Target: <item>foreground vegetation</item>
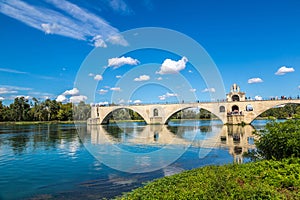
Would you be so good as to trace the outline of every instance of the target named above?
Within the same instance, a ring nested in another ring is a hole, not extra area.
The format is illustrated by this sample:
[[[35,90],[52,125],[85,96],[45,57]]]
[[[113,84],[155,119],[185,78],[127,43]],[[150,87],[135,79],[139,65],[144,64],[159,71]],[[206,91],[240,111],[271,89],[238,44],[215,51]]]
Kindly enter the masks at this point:
[[[220,166],[209,166],[188,171],[168,177],[164,177],[146,185],[145,187],[137,189],[130,193],[124,195],[121,199],[300,199],[300,159],[287,159],[289,160],[277,161],[263,161],[239,165],[235,164]]]
[[[267,125],[266,129],[257,133],[261,137],[256,143],[257,149],[249,154],[257,161],[240,165],[236,164],[232,164],[221,166],[209,166],[184,172],[173,176],[163,178],[147,184],[144,187],[136,189],[129,193],[123,195],[120,199],[300,199],[300,120],[289,120],[282,123],[273,122]]]
[[[287,158],[294,157],[300,158],[300,120],[288,120],[282,123],[272,122],[267,124],[264,130],[258,131],[256,133],[260,139],[255,143],[256,146],[256,150],[251,152],[246,155],[254,160],[268,159],[268,160],[272,159],[279,160]]]

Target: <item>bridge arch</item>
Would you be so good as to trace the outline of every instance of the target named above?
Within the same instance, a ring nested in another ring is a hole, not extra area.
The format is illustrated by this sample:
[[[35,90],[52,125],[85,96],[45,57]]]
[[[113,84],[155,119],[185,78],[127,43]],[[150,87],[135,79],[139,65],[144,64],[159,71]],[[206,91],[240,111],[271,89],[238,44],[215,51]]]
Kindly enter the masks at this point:
[[[148,119],[147,121],[148,117],[144,114],[146,113],[141,112],[138,110],[132,107],[129,107],[125,106],[123,107],[115,107],[117,108],[110,110],[105,116],[104,114],[102,121],[101,119],[101,124],[108,124],[109,122],[109,120],[112,116],[114,112],[120,110],[124,109],[133,111],[137,113],[146,123],[148,123]]]
[[[259,109],[254,107],[254,112],[252,113],[255,113],[250,119],[249,118],[247,123],[251,124],[249,123],[251,123],[259,116],[263,113],[277,106],[293,104],[300,104],[300,103],[299,99],[298,101],[294,101],[290,100],[292,101],[286,101],[288,102],[282,101],[284,102],[278,101],[271,102],[273,101],[271,101],[267,104],[266,104],[260,108]]]
[[[165,118],[164,123],[165,124],[167,124],[170,120],[171,117],[175,114],[181,111],[191,108],[196,108],[197,106],[196,107],[192,105],[186,105],[175,109],[171,112],[168,113]],[[214,112],[210,109],[203,106],[204,107],[200,106],[202,107],[198,107],[200,108],[208,111],[213,114],[220,120],[224,123],[222,119],[222,117],[220,117],[220,115],[216,112],[220,110],[216,109],[216,111]]]

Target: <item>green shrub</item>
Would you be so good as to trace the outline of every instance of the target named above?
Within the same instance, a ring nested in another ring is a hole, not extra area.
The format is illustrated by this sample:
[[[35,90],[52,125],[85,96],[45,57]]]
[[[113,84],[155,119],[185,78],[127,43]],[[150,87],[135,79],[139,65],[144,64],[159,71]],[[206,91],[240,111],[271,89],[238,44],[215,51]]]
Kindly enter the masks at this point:
[[[300,157],[300,120],[289,120],[279,123],[275,122],[269,123],[266,125],[265,129],[256,133],[260,137],[255,143],[257,150],[252,153],[252,157],[256,158],[269,159],[273,159],[280,160],[284,158],[295,157]]]
[[[209,166],[188,171],[168,177],[163,178],[147,184],[144,187],[136,189],[129,193],[125,194],[118,199],[300,199],[300,159],[296,158],[292,159],[285,159],[281,161],[267,160],[239,165],[235,164],[220,166]]]

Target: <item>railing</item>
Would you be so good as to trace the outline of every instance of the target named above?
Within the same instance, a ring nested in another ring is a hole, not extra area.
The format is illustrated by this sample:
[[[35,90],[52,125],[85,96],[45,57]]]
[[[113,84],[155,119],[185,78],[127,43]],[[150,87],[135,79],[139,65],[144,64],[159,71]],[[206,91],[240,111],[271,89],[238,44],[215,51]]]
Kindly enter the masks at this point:
[[[164,102],[158,102],[144,103],[136,104],[132,103],[126,104],[113,104],[95,105],[91,105],[94,107],[104,107],[123,106],[140,106],[155,105],[159,105],[178,104],[198,104],[212,103],[227,103],[228,101],[224,99],[220,100],[214,100],[210,101],[208,100],[201,101],[199,100],[191,102],[182,101],[180,102],[176,101]],[[282,96],[279,98],[277,97],[265,98],[257,100],[258,99],[249,99],[249,98],[244,101],[239,101],[237,102],[242,102],[261,101],[273,101],[296,100],[300,100],[300,98],[299,96],[295,97],[290,97]]]

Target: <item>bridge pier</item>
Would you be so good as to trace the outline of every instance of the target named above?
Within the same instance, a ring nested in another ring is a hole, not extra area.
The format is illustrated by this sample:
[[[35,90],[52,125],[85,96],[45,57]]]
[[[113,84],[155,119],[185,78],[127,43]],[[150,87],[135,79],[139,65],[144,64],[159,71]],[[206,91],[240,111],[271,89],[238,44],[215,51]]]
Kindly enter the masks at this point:
[[[228,115],[227,118],[227,124],[232,125],[238,125],[245,124],[244,117],[244,115]]]

